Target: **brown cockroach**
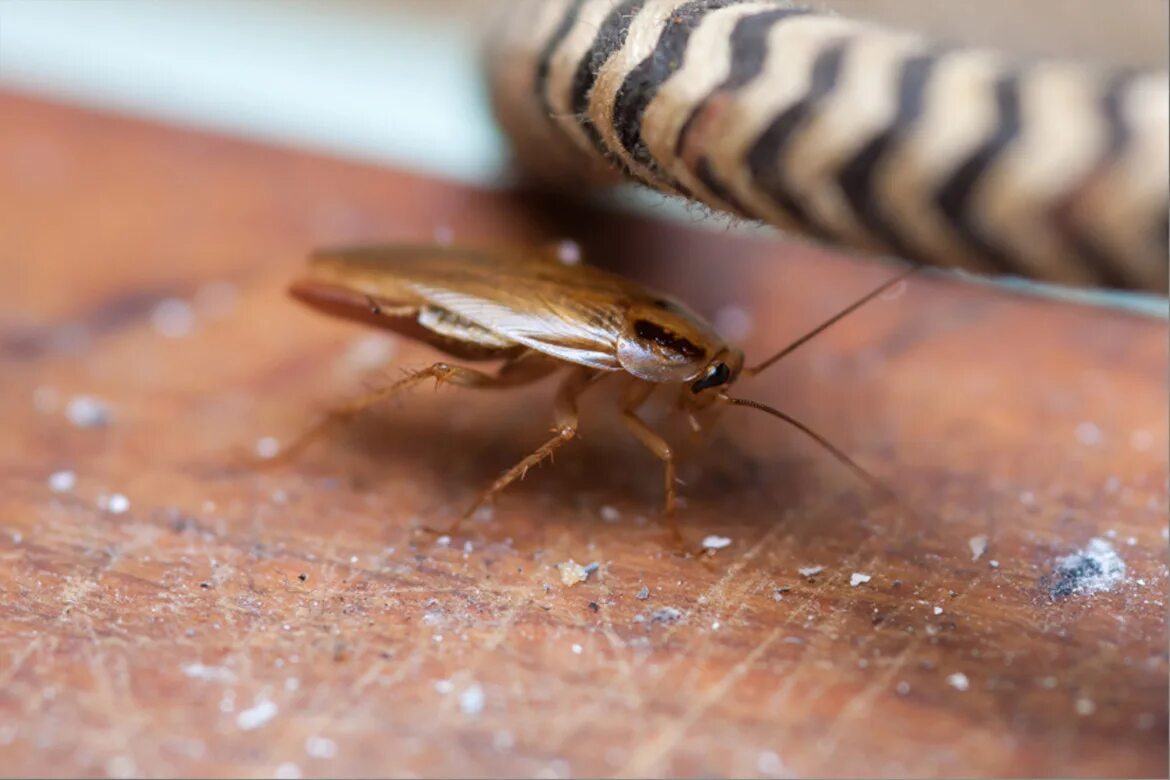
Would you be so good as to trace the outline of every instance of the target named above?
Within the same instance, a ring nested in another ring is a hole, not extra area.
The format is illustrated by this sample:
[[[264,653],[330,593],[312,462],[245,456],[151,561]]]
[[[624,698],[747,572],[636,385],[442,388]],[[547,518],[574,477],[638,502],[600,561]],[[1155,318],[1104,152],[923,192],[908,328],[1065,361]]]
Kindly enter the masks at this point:
[[[672,447],[636,414],[657,385],[679,386],[678,406],[698,429],[696,413],[715,403],[750,407],[768,413],[806,434],[879,491],[890,494],[882,484],[827,440],[793,417],[760,402],[728,396],[727,389],[742,377],[755,376],[917,269],[911,266],[755,367],[745,367],[743,352],[727,344],[706,321],[673,298],[595,267],[561,263],[552,252],[537,250],[492,251],[432,245],[390,245],[323,250],[313,254],[307,275],[290,286],[292,296],[326,313],[378,326],[426,343],[458,359],[469,361],[503,360],[495,374],[441,362],[416,371],[331,413],[282,452],[282,459],[292,456],[329,426],[426,379],[472,388],[509,388],[533,382],[561,369],[568,369],[555,397],[555,435],[489,485],[461,520],[576,436],[578,425],[577,399],[584,390],[606,377],[624,377],[628,383],[621,409],[622,421],[635,438],[665,464],[665,515],[672,518],[675,504],[675,467]]]

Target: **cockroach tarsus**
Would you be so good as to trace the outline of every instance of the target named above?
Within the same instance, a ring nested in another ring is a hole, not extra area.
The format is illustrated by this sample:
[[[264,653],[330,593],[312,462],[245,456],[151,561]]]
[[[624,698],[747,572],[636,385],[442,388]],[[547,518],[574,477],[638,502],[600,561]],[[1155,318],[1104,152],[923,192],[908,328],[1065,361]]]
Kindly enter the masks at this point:
[[[619,411],[625,428],[664,465],[664,513],[675,535],[675,462],[672,447],[637,414],[655,388],[668,383],[679,387],[677,406],[698,429],[698,413],[714,404],[754,408],[773,416],[810,437],[880,493],[897,501],[883,484],[826,439],[796,419],[761,402],[729,396],[726,390],[741,378],[755,376],[918,269],[911,266],[754,367],[745,367],[743,352],[727,344],[706,321],[673,298],[592,266],[562,264],[553,254],[537,251],[489,251],[445,246],[405,245],[345,248],[317,252],[311,257],[308,274],[290,285],[291,295],[325,313],[381,327],[423,342],[455,358],[470,361],[503,360],[495,374],[439,361],[336,409],[288,446],[277,459],[287,461],[333,426],[423,380],[477,389],[505,389],[533,383],[560,369],[568,369],[555,395],[553,436],[493,482],[446,533],[453,533],[464,519],[575,437],[579,423],[577,400],[586,389],[611,376],[627,380]]]

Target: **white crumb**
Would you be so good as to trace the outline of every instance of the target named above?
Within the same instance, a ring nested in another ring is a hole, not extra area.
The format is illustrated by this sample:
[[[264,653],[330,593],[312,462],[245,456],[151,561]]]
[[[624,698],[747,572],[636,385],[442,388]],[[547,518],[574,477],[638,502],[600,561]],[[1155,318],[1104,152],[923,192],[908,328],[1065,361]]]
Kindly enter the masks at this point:
[[[130,504],[129,499],[124,495],[120,493],[115,493],[110,495],[102,495],[98,497],[97,504],[99,508],[112,514],[121,514],[129,510]]]
[[[1086,421],[1078,424],[1075,429],[1075,434],[1078,440],[1083,444],[1087,446],[1095,446],[1101,444],[1103,440],[1103,434],[1099,426],[1092,422]]]
[[[1090,699],[1081,697],[1077,699],[1075,703],[1075,710],[1078,715],[1083,716],[1090,716],[1096,711],[1096,703]]]
[[[270,436],[264,436],[257,440],[255,446],[256,454],[261,458],[266,459],[270,459],[276,456],[280,450],[280,443],[277,438]]]
[[[615,507],[608,505],[602,505],[599,510],[599,515],[604,522],[611,523],[619,522],[621,518],[621,514]]]
[[[988,544],[988,536],[983,534],[969,537],[968,543],[972,556],[972,561],[978,561],[986,551]]]
[[[211,666],[196,662],[181,665],[181,671],[190,678],[211,682],[232,683],[236,678],[235,673],[226,667],[220,666]]]
[[[582,654],[583,650],[583,646],[577,643],[571,644],[571,649],[572,653],[578,655]]]
[[[749,311],[739,306],[731,304],[719,308],[714,315],[713,324],[717,332],[730,343],[735,343],[743,341],[751,334],[753,327],[753,321]]]
[[[815,565],[798,568],[798,573],[804,577],[811,577],[823,571],[825,567],[822,565]]]
[[[243,730],[251,730],[261,727],[273,719],[278,714],[278,707],[273,701],[263,700],[251,707],[238,713],[236,720],[238,727]]]
[[[477,683],[473,683],[460,693],[459,698],[459,705],[461,710],[464,714],[472,716],[479,715],[483,711],[485,704],[485,695],[481,686]]]
[[[937,616],[943,614],[943,608],[939,606],[935,606],[933,609],[933,614]]]
[[[75,487],[76,481],[76,476],[74,472],[69,470],[61,470],[51,474],[48,480],[48,485],[51,490],[56,493],[62,493],[70,491]]]
[[[718,550],[729,546],[732,542],[731,538],[715,535],[708,535],[703,539],[702,544],[703,548],[713,550]]]
[[[998,560],[993,559],[989,561],[989,567],[993,569],[998,569],[1000,565]]]
[[[298,765],[292,762],[283,762],[276,767],[273,772],[273,777],[277,780],[298,780],[303,776]]]
[[[569,266],[574,266],[580,264],[582,257],[581,247],[578,243],[570,239],[564,239],[557,243],[556,252],[558,261],[564,265]]]
[[[322,759],[329,759],[335,757],[337,753],[337,745],[335,741],[327,737],[319,736],[311,736],[305,739],[305,751],[310,757]]]
[[[857,572],[851,573],[850,582],[851,587],[855,587],[868,582],[871,580],[871,575]]]
[[[960,691],[967,691],[970,685],[968,677],[963,673],[957,672],[948,676],[947,679],[948,684]]]
[[[1086,594],[1110,590],[1125,579],[1126,573],[1125,564],[1108,540],[1096,536],[1081,550],[1057,559],[1055,568],[1058,580],[1053,589],[1054,595]]]
[[[437,693],[444,695],[451,693],[454,689],[454,684],[449,680],[443,679],[445,680],[439,680],[434,683],[434,687]]]
[[[589,577],[590,572],[585,568],[571,559],[558,565],[558,567],[562,584],[569,587],[579,583],[585,582]]]
[[[93,428],[108,425],[110,418],[110,412],[106,404],[93,396],[82,395],[71,398],[66,408],[66,415],[73,425],[83,428]]]
[[[444,547],[449,546],[451,542],[451,537],[448,535],[441,535],[436,540],[436,544]]]
[[[161,301],[153,307],[150,317],[152,326],[156,332],[165,337],[175,339],[186,337],[195,329],[195,314],[191,305],[186,301],[175,298],[169,298]]]
[[[397,341],[391,337],[383,334],[368,334],[357,338],[350,343],[344,359],[347,365],[360,372],[371,371],[384,366],[392,360],[397,352]]]

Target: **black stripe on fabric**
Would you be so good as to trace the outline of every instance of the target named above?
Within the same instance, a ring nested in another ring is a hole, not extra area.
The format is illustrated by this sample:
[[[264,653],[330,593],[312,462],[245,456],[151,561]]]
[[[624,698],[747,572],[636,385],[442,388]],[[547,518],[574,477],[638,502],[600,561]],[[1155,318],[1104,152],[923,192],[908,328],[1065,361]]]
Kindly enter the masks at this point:
[[[916,259],[918,254],[898,232],[882,212],[880,197],[873,190],[875,174],[881,162],[909,128],[923,113],[925,92],[936,62],[932,55],[921,54],[908,57],[901,65],[897,86],[897,107],[887,126],[864,145],[842,168],[838,178],[838,182],[847,201],[857,217],[895,253],[907,259]]]
[[[704,106],[715,96],[723,92],[738,89],[755,79],[762,72],[767,53],[767,39],[774,25],[783,19],[810,13],[807,9],[791,9],[785,8],[761,12],[740,19],[733,28],[730,38],[730,71],[728,77],[709,94],[696,104],[682,126],[675,147],[675,155],[681,155],[685,145],[685,140],[691,127]]]
[[[935,197],[936,203],[955,231],[962,240],[976,249],[989,265],[999,272],[1030,275],[1029,270],[1023,267],[1000,246],[989,240],[975,224],[969,211],[970,202],[982,177],[994,164],[1001,153],[1019,136],[1021,129],[1019,74],[1009,74],[999,79],[994,86],[994,96],[997,118],[993,132],[955,171],[937,191]]]
[[[551,118],[554,112],[548,92],[548,82],[551,66],[551,60],[556,50],[568,35],[577,19],[585,0],[572,0],[561,19],[556,29],[546,42],[542,50],[538,60],[534,88],[539,103],[545,115]]]
[[[609,153],[599,133],[587,114],[589,98],[600,70],[605,64],[623,45],[632,22],[643,4],[643,0],[626,0],[610,11],[599,27],[594,40],[579,63],[573,79],[571,90],[571,105],[577,121],[595,148],[618,166],[628,175],[633,175],[617,157]]]
[[[797,131],[806,124],[817,107],[818,102],[831,92],[837,82],[848,45],[846,41],[836,40],[818,54],[813,63],[810,81],[806,94],[774,118],[750,149],[747,158],[747,164],[756,186],[765,193],[781,208],[802,224],[810,233],[823,238],[833,238],[833,231],[818,222],[789,191],[780,167],[786,147]]]
[[[637,162],[651,169],[664,184],[676,189],[681,188],[678,182],[664,172],[651,155],[641,135],[641,126],[646,109],[657,93],[662,84],[680,68],[692,33],[711,11],[736,4],[737,0],[691,0],[676,9],[667,21],[651,53],[627,74],[616,95],[612,113],[613,128],[623,148]]]

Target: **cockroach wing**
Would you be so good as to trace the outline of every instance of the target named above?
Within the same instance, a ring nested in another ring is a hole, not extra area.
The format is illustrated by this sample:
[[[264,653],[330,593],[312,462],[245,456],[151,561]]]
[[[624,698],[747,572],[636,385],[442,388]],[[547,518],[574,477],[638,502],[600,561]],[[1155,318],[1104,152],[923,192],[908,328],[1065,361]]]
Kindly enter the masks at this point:
[[[485,296],[420,284],[414,287],[420,296],[438,306],[517,343],[564,361],[604,370],[618,370],[615,329],[608,324],[611,312],[585,301],[545,300],[516,291],[510,296]]]

